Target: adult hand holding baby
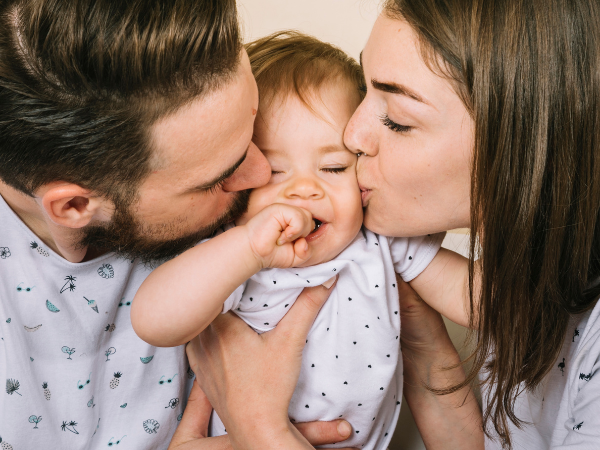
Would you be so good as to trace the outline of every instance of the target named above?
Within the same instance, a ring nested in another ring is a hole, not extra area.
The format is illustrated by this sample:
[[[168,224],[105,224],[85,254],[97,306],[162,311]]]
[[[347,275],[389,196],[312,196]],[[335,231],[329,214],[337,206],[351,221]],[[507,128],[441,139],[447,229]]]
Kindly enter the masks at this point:
[[[188,344],[187,354],[200,386],[227,427],[228,435],[213,439],[204,439],[210,405],[200,390],[194,391],[172,445],[170,449],[243,449],[247,450],[268,448],[311,449],[315,446],[341,441],[348,438],[352,431],[351,426],[345,421],[320,422],[292,425],[287,417],[287,409],[298,378],[303,350],[307,334],[316,316],[332,290],[332,283],[329,288],[321,286],[305,289],[287,314],[274,330],[259,335],[238,318],[231,314],[220,316],[200,335]],[[243,371],[231,369],[235,367],[244,367]]]

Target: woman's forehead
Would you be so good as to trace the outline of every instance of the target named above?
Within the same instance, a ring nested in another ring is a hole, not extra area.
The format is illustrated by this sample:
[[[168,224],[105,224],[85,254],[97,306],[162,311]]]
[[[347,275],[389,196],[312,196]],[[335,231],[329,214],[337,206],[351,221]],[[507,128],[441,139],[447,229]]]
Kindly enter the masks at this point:
[[[366,81],[369,87],[382,91],[392,93],[434,108],[440,111],[445,109],[443,103],[448,100],[448,96],[457,97],[449,80],[434,72],[423,59],[418,36],[412,28],[406,21],[390,18],[382,14],[377,20],[370,37],[361,55],[361,63],[365,71]]]

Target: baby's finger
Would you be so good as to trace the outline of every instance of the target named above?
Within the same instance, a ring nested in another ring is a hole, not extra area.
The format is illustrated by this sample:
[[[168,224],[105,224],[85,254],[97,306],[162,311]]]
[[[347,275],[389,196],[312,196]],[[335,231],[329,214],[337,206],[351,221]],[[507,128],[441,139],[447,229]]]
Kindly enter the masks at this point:
[[[286,226],[281,235],[277,243],[278,245],[282,245],[288,242],[291,242],[301,237],[306,237],[315,227],[315,223],[310,213],[306,210],[299,208],[292,209],[287,209],[283,211],[284,215],[283,219],[286,224]]]
[[[295,241],[293,245],[294,245],[294,252],[295,256],[293,266],[297,266],[303,263],[308,260],[311,254],[310,248],[305,238],[300,238]]]

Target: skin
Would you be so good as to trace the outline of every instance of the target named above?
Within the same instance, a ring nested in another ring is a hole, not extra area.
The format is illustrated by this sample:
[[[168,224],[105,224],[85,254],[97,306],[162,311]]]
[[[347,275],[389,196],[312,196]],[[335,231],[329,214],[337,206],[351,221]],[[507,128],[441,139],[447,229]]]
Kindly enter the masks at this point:
[[[473,123],[464,105],[448,81],[434,74],[422,59],[416,35],[408,24],[381,15],[375,24],[370,37],[362,53],[362,62],[367,83],[367,94],[346,128],[344,139],[348,148],[363,155],[358,161],[358,178],[365,207],[365,226],[374,232],[389,236],[416,236],[469,226],[470,165],[473,137]],[[401,127],[394,131],[384,124],[381,118],[386,115]],[[395,85],[400,88],[397,94],[383,90]]]
[[[356,174],[356,156],[345,147],[342,138],[345,126],[360,101],[359,95],[348,82],[333,82],[322,87],[313,99],[315,112],[311,111],[297,96],[282,97],[269,108],[262,111],[254,133],[254,139],[262,148],[272,168],[269,182],[251,193],[248,209],[237,221],[237,226],[189,250],[160,266],[149,275],[137,292],[131,312],[132,325],[138,336],[154,346],[175,346],[184,344],[204,330],[222,312],[224,302],[243,283],[262,269],[300,267],[318,264],[332,260],[355,239],[362,225],[362,209]],[[323,222],[317,230],[313,219]]]
[[[158,121],[150,130],[154,146],[154,170],[140,186],[138,200],[132,207],[135,216],[144,226],[140,232],[157,239],[173,239],[196,231],[212,223],[225,212],[232,202],[235,192],[260,186],[268,181],[270,174],[269,164],[251,140],[258,102],[258,92],[250,68],[248,58],[244,51],[235,78],[219,90],[195,101]],[[80,186],[62,181],[57,181],[40,187],[31,198],[4,184],[0,184],[0,194],[25,223],[53,250],[71,262],[79,262],[101,255],[97,251],[88,253],[88,248],[78,248],[81,230],[91,224],[107,223],[111,219],[114,208],[110,200]],[[209,184],[241,161],[236,171],[214,190],[193,188]]]
[[[343,135],[345,126],[360,102],[359,96],[347,82],[325,85],[312,100],[316,114],[308,109],[297,96],[291,95],[285,99],[276,99],[272,107],[262,112],[255,126],[254,141],[259,147],[271,165],[272,173],[269,183],[252,191],[248,211],[236,222],[242,226],[267,206],[277,202],[305,209],[322,222],[320,229],[307,238],[312,256],[300,266],[313,265],[332,260],[354,239],[362,224],[362,213],[360,193],[357,187],[356,170],[356,157],[344,146]]]
[[[392,236],[414,236],[469,226],[470,200],[470,166],[473,142],[473,122],[449,81],[433,73],[422,59],[415,33],[406,22],[389,19],[383,15],[377,20],[362,56],[368,87],[367,96],[348,124],[344,138],[347,148],[362,155],[358,162],[358,179],[363,195],[366,226],[376,232]],[[279,337],[282,352],[271,353],[263,347],[254,333],[241,327],[220,326],[199,336],[194,348],[202,348],[201,353],[192,352],[190,358],[201,373],[200,384],[213,404],[219,404],[219,414],[231,421],[227,427],[236,448],[307,448],[291,437],[285,416],[288,404],[270,404],[276,400],[270,381],[275,376],[279,383],[297,379],[297,372],[280,362],[298,349],[285,350],[284,338],[272,335],[270,345],[276,346]],[[401,335],[405,370],[405,394],[428,449],[483,449],[481,413],[472,391],[466,388],[445,396],[435,396],[424,388],[424,381],[440,389],[465,378],[462,367],[442,371],[445,365],[460,361],[443,325],[441,316],[419,299],[406,284],[399,284],[403,325]],[[270,408],[248,411],[246,405],[224,394],[232,389],[251,397],[260,397]],[[252,373],[253,384],[241,387],[233,382],[243,376],[232,368],[245,366],[250,361],[263,361]],[[380,118],[385,114],[399,126],[393,132]],[[415,95],[428,104],[414,99]],[[246,347],[240,352],[240,342]],[[228,370],[221,369],[226,362]]]
[[[258,104],[257,88],[251,72],[247,55],[243,51],[240,64],[234,78],[219,90],[195,101],[156,123],[150,131],[154,143],[155,169],[140,187],[138,202],[132,206],[139,223],[145,224],[143,232],[157,239],[168,239],[193,232],[214,222],[229,206],[234,192],[258,187],[265,184],[270,176],[270,167],[262,154],[251,141]],[[80,231],[91,224],[109,223],[115,208],[110,200],[81,186],[59,180],[40,187],[31,198],[0,181],[0,195],[25,224],[52,250],[70,262],[76,263],[102,256],[102,251],[79,247]],[[349,436],[348,424],[342,420],[325,424],[307,424],[300,429],[316,444],[343,440]],[[299,298],[300,305],[307,301],[322,302],[327,298],[329,290],[323,289],[304,292]],[[206,186],[237,165],[237,170],[216,190],[191,190],[198,186]],[[194,431],[182,438],[189,443],[201,436]],[[212,439],[203,439],[200,445],[210,445],[214,445]],[[185,414],[193,414],[193,409],[187,408]],[[232,448],[227,441],[224,448]]]

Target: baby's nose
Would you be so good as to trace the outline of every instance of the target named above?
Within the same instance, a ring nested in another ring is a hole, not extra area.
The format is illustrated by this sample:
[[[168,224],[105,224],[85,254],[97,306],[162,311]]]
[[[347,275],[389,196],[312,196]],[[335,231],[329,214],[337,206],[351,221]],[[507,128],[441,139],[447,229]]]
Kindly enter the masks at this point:
[[[325,193],[320,183],[312,177],[296,177],[287,185],[284,191],[284,194],[286,198],[294,199],[292,198],[307,200],[317,200],[323,198]]]

